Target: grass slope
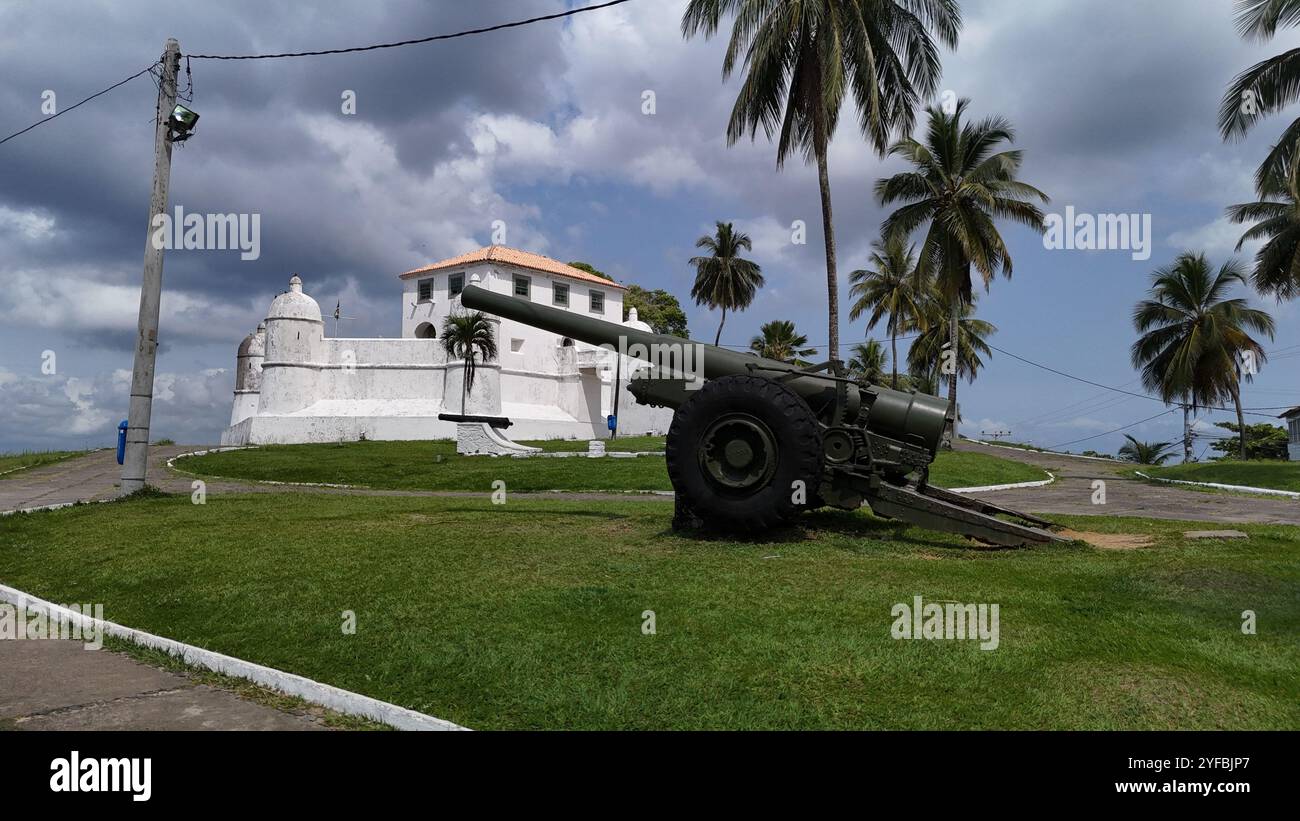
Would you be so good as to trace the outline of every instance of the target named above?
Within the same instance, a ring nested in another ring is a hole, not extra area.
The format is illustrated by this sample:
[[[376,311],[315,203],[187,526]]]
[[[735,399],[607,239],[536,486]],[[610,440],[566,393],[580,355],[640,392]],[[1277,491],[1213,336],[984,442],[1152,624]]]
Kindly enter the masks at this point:
[[[11,476],[16,474],[20,470],[49,464],[84,455],[90,451],[27,451],[19,453],[0,454],[0,481],[7,475]]]
[[[199,475],[287,482],[343,484],[385,489],[418,490],[489,490],[495,480],[504,480],[509,491],[526,492],[553,490],[671,490],[662,456],[593,459],[581,458],[537,458],[525,459],[457,456],[452,441],[423,442],[369,442],[276,446],[215,453],[179,460],[176,467]],[[980,453],[947,452],[940,455],[931,473],[933,483],[947,488],[1042,480],[1046,474],[1034,467]],[[662,438],[641,437],[614,441],[613,447],[630,451],[662,450]],[[553,450],[583,450],[585,443],[554,442],[532,443]]]
[[[1257,461],[1237,461],[1203,462],[1154,468],[1141,466],[1142,471],[1153,477],[1199,482],[1211,482],[1300,492],[1300,462],[1261,460]]]
[[[689,538],[668,533],[669,505],[631,502],[599,504],[511,499],[499,507],[477,498],[354,497],[306,493],[215,497],[197,507],[186,496],[146,498],[0,519],[0,581],[56,601],[102,602],[108,619],[307,676],[478,728],[1300,728],[1298,529],[1247,525],[1248,542],[1183,541],[1181,523],[1101,517],[1060,519],[1078,529],[1155,534],[1155,548],[1106,552],[1075,543],[1036,549],[993,551],[861,514],[819,513],[759,544]],[[970,641],[902,641],[890,639],[891,607],[918,594],[928,600],[1000,604],[1001,646],[986,652]],[[1241,612],[1258,613],[1259,635],[1242,635]],[[357,613],[357,635],[341,633],[344,610]],[[657,635],[641,633],[645,610],[656,613]]]

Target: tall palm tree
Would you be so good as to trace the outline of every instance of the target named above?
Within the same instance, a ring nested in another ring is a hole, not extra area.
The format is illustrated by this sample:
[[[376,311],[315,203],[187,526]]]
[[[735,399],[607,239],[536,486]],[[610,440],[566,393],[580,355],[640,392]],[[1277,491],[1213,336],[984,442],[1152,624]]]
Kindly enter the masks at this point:
[[[938,375],[941,380],[946,375],[948,379],[965,378],[968,383],[973,383],[986,358],[992,355],[986,339],[999,330],[992,323],[974,318],[975,306],[973,302],[960,302],[956,352],[952,360],[952,374],[946,374],[942,365],[950,348],[951,330],[944,320],[951,315],[950,297],[935,286],[921,305],[926,329],[912,342],[907,359],[910,372],[919,375]]]
[[[1132,365],[1140,371],[1144,387],[1169,403],[1184,397],[1193,407],[1213,405],[1230,398],[1234,403],[1241,430],[1241,456],[1246,458],[1244,417],[1240,399],[1243,354],[1249,353],[1260,366],[1267,360],[1262,346],[1248,334],[1248,329],[1274,337],[1274,321],[1267,312],[1249,308],[1245,299],[1227,297],[1232,287],[1247,281],[1236,261],[1225,262],[1215,273],[1205,255],[1185,251],[1171,264],[1153,272],[1150,298],[1136,304],[1132,320],[1140,336],[1131,349]],[[1253,374],[1245,373],[1248,382]]]
[[[1233,79],[1222,99],[1218,119],[1223,139],[1244,139],[1251,127],[1264,116],[1278,111],[1300,98],[1300,50],[1291,49],[1253,65]],[[1236,0],[1236,27],[1243,37],[1264,42],[1272,39],[1279,26],[1294,26],[1300,23],[1300,0]],[[1300,117],[1287,127],[1256,172],[1256,188],[1262,196],[1271,178],[1283,177],[1290,166],[1300,140]]]
[[[715,236],[703,235],[697,241],[695,247],[709,251],[710,255],[693,257],[689,262],[696,268],[696,278],[690,293],[696,303],[706,305],[711,309],[721,308],[722,316],[715,339],[715,347],[719,344],[727,310],[743,310],[751,304],[758,288],[763,286],[764,280],[759,265],[740,256],[741,251],[752,251],[752,239],[745,233],[735,231],[732,223],[717,221]]]
[[[1257,252],[1251,278],[1256,291],[1274,296],[1280,301],[1300,296],[1300,179],[1300,162],[1292,162],[1283,176],[1270,178],[1262,183],[1260,201],[1229,206],[1228,217],[1235,223],[1254,223],[1242,236],[1235,249],[1239,252],[1247,241],[1262,239],[1266,240]]]
[[[723,66],[724,81],[742,61],[747,72],[728,122],[727,137],[731,145],[747,133],[753,140],[760,126],[769,139],[777,133],[777,169],[796,151],[817,165],[821,200],[828,289],[829,359],[839,359],[839,321],[838,286],[827,152],[845,96],[851,91],[861,131],[882,155],[895,135],[910,133],[918,103],[934,94],[942,70],[935,38],[955,49],[962,20],[957,0],[689,0],[680,26],[684,37],[716,35],[723,15],[735,15]]]
[[[799,363],[801,359],[816,352],[815,348],[807,347],[807,336],[798,332],[793,321],[785,320],[774,320],[761,325],[760,334],[753,337],[750,343],[750,350],[763,357],[780,361]]]
[[[449,358],[461,359],[465,362],[464,376],[462,383],[462,416],[465,411],[467,394],[472,387],[476,370],[476,359],[481,357],[484,362],[495,360],[498,354],[497,345],[491,322],[482,311],[448,314],[443,323],[441,339],[442,348]]]
[[[882,381],[883,374],[890,360],[889,354],[884,348],[881,342],[869,338],[865,343],[858,343],[852,346],[850,353],[850,358],[846,366],[849,375],[863,382],[876,384]],[[896,389],[897,368],[895,361],[894,368],[895,387]]]
[[[1118,454],[1121,459],[1143,465],[1161,465],[1171,457],[1173,453],[1167,452],[1174,447],[1174,442],[1143,442],[1128,434],[1123,435],[1129,441],[1119,448]]]
[[[868,333],[887,315],[886,329],[890,337],[892,370],[891,387],[898,390],[898,365],[897,338],[899,334],[920,327],[919,323],[922,318],[921,306],[926,284],[918,282],[915,273],[915,245],[909,246],[903,235],[895,234],[872,243],[871,268],[855,270],[850,275],[851,319],[856,320],[869,311],[867,326]]]
[[[1005,118],[993,117],[963,125],[962,117],[970,101],[961,99],[950,114],[936,107],[928,108],[928,129],[924,143],[908,137],[893,146],[890,153],[907,159],[914,169],[876,182],[875,192],[880,204],[907,202],[885,220],[881,233],[908,235],[928,224],[916,269],[918,279],[936,277],[950,311],[947,320],[950,342],[959,341],[958,326],[964,307],[972,303],[972,265],[982,278],[986,291],[998,272],[1009,278],[1012,273],[1012,258],[993,220],[1007,218],[1043,232],[1045,216],[1033,201],[1049,202],[1046,194],[1016,178],[1023,158],[1020,150],[997,150],[1014,140],[1014,132]],[[957,373],[949,376],[949,399],[954,417],[957,411]],[[947,441],[950,447],[955,428],[955,417],[947,431]]]

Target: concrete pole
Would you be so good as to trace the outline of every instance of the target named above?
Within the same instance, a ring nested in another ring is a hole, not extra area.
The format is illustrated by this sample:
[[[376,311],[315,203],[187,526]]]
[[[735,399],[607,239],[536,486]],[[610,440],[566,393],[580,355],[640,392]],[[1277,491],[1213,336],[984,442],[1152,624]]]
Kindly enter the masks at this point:
[[[173,38],[166,41],[155,140],[155,167],[144,258],[137,341],[135,350],[124,458],[119,492],[124,495],[140,490],[145,485],[157,343],[163,262],[163,249],[153,244],[154,218],[167,211],[172,145],[169,136],[168,120],[176,102],[180,53],[178,41]]]
[[[1189,416],[1190,406],[1186,402],[1182,404],[1184,431],[1184,435],[1183,439],[1184,449],[1184,463],[1188,463],[1192,462],[1193,440],[1191,426]]]

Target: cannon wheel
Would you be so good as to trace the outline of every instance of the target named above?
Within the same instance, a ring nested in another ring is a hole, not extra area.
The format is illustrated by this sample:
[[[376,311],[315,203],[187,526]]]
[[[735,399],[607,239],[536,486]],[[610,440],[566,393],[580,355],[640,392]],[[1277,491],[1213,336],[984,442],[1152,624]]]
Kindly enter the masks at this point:
[[[677,494],[705,524],[736,530],[757,530],[782,524],[809,507],[794,502],[796,482],[802,481],[806,500],[814,498],[821,481],[823,453],[820,424],[807,403],[787,386],[766,378],[747,375],[729,375],[708,381],[677,409],[667,437],[666,458],[668,473]]]

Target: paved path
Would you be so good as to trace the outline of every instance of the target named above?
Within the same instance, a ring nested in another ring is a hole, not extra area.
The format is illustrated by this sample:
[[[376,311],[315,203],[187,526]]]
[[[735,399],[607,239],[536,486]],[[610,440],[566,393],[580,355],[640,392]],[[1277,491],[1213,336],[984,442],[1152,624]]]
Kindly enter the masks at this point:
[[[960,442],[957,449],[981,452],[1038,466],[1054,473],[1058,480],[1049,486],[979,493],[979,497],[1010,508],[1045,514],[1111,515],[1232,523],[1275,523],[1300,525],[1300,501],[1195,490],[1146,482],[1126,475],[1135,465]],[[115,498],[120,468],[111,449],[51,465],[18,472],[0,481],[0,512],[63,503]],[[387,496],[482,497],[479,492],[384,490],[300,487],[208,478],[205,488],[208,494],[264,492],[306,492]],[[189,494],[193,478],[165,468],[167,459],[202,448],[198,446],[166,446],[151,448],[147,482],[166,491]],[[671,502],[671,494],[565,493],[527,495],[539,499]],[[1092,505],[1094,479],[1106,482],[1106,505]]]
[[[1124,474],[1138,467],[1134,464],[1039,453],[1006,447],[993,447],[960,441],[956,447],[960,450],[981,452],[1041,467],[1052,472],[1058,480],[1048,486],[973,494],[996,504],[1035,513],[1123,516],[1234,523],[1300,524],[1300,501],[1262,496],[1256,497],[1220,492],[1205,492],[1145,481]],[[1094,480],[1104,480],[1106,504],[1097,506],[1092,503]]]
[[[109,650],[86,650],[81,642],[57,640],[0,640],[0,729],[35,730],[314,730],[327,729],[317,717],[285,712],[241,698],[230,691],[195,682],[180,674],[161,670]]]

